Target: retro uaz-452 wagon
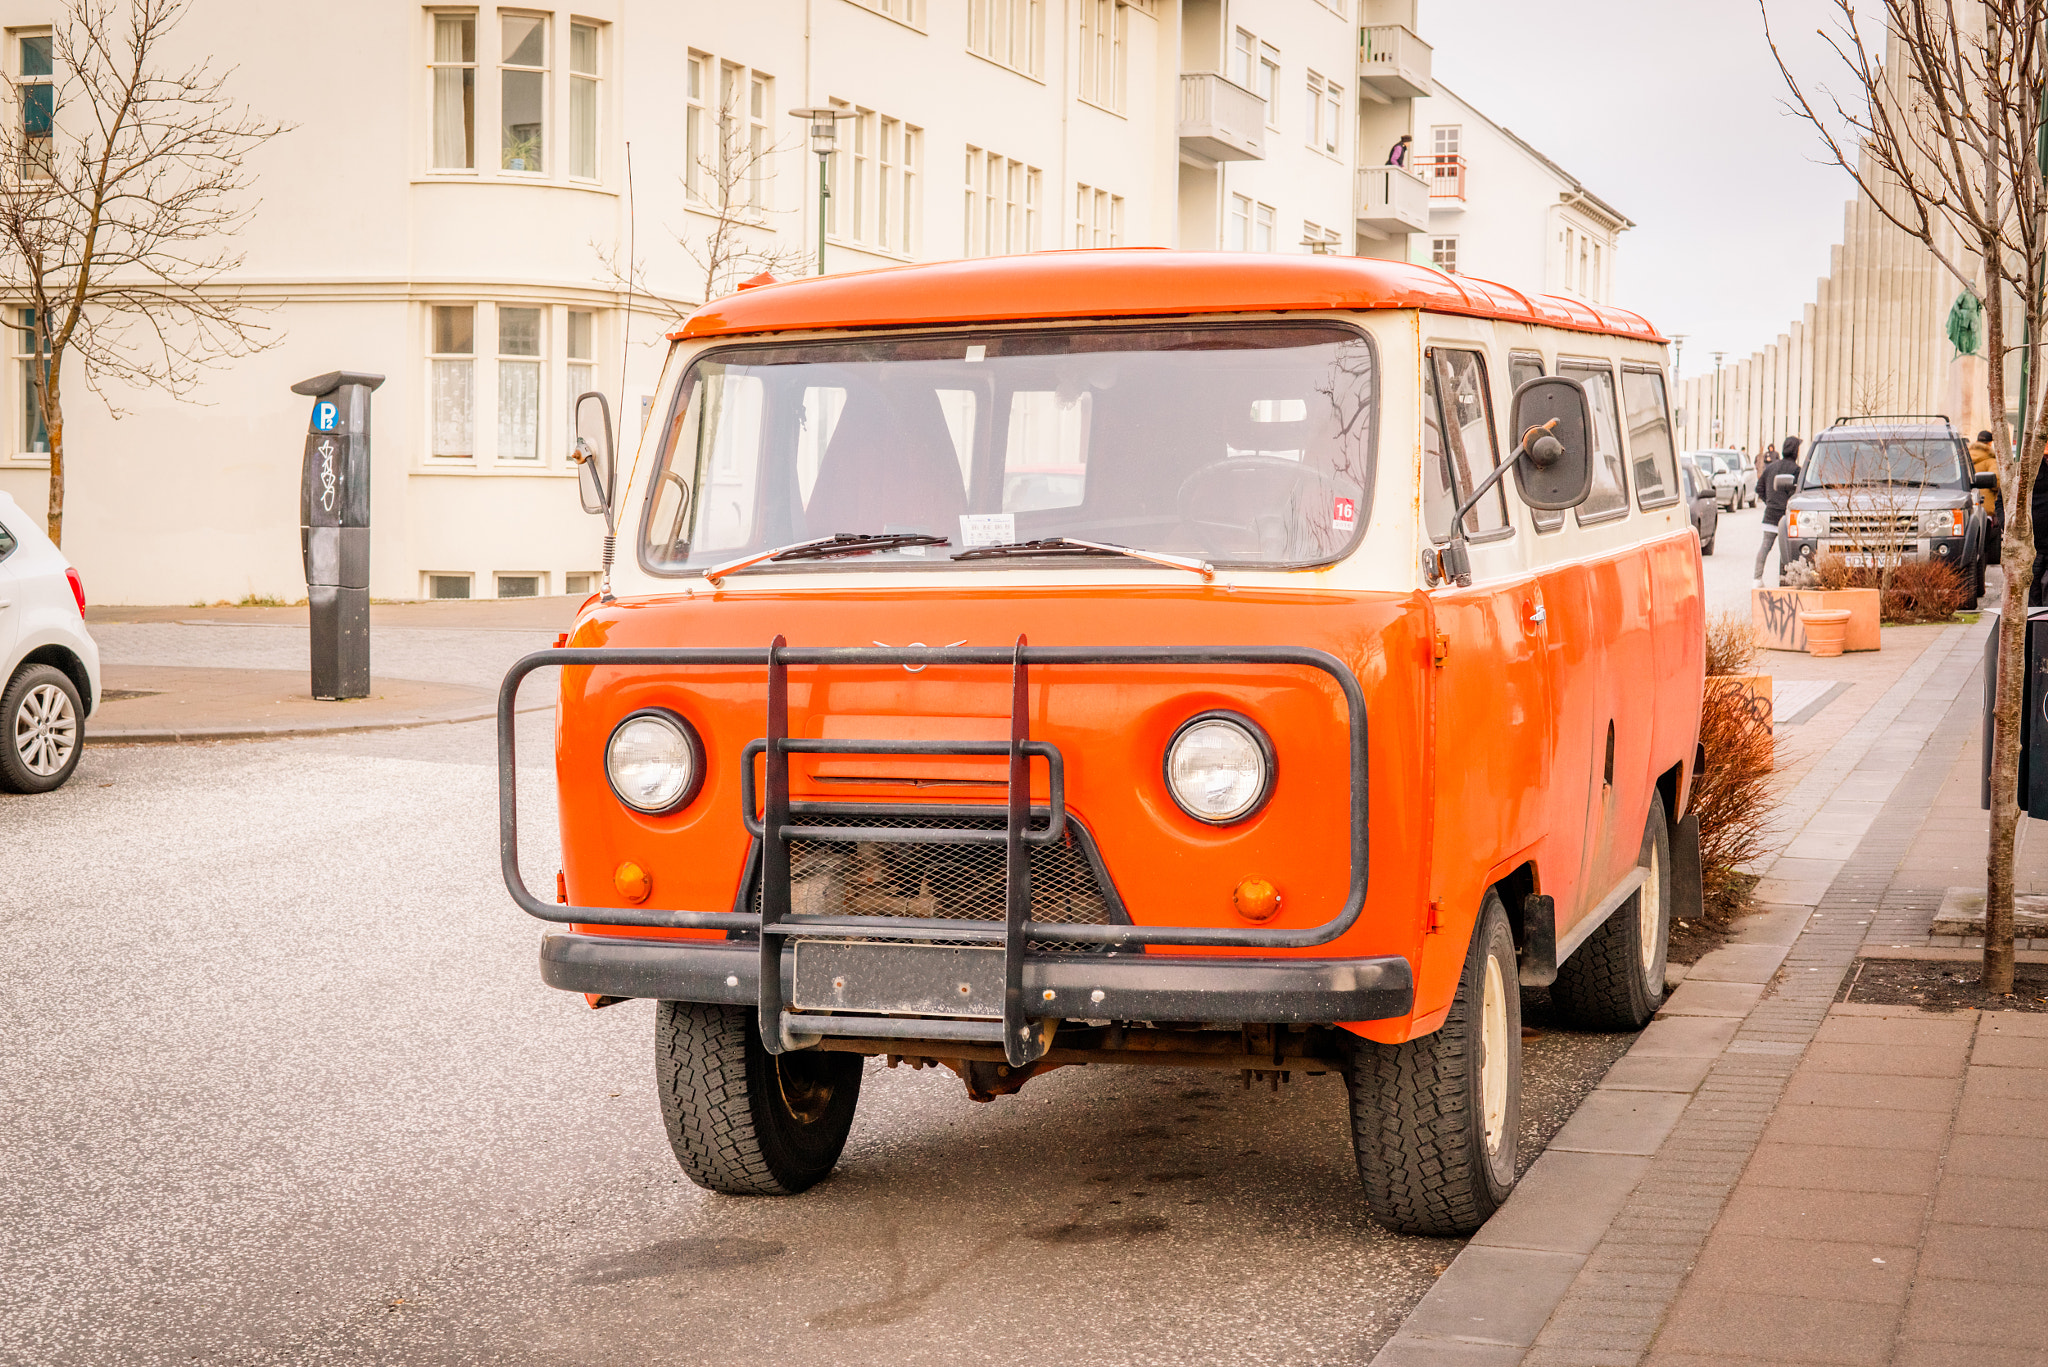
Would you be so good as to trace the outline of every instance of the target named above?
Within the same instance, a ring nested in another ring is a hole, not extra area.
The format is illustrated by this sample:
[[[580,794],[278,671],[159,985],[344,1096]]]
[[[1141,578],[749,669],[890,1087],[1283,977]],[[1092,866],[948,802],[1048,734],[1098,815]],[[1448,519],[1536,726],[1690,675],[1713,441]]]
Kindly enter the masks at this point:
[[[1703,668],[1701,567],[1674,461],[1659,336],[1636,315],[1378,260],[1133,251],[1043,253],[765,285],[707,305],[679,329],[637,453],[616,463],[598,395],[578,401],[585,501],[634,545],[618,589],[589,600],[560,648],[526,657],[508,675],[499,710],[504,874],[521,907],[555,924],[540,950],[545,981],[592,999],[657,1001],[656,1058],[664,1121],[685,1173],[721,1193],[796,1193],[831,1171],[853,1120],[867,1055],[953,1069],[977,1101],[1013,1092],[1049,1068],[1116,1063],[1344,1077],[1360,1174],[1377,1216],[1404,1231],[1469,1232],[1512,1188],[1519,1122],[1520,986],[1545,984],[1568,1019],[1599,1029],[1641,1027],[1663,999],[1667,924],[1699,898],[1696,825],[1687,819]],[[518,681],[545,665],[561,668],[555,746],[563,856],[554,900],[529,892],[517,868],[511,716]]]

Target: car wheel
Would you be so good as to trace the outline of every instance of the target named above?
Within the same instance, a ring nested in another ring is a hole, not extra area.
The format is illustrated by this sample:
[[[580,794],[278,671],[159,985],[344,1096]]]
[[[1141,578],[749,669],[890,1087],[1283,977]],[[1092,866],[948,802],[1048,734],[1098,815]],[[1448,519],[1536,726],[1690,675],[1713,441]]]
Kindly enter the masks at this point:
[[[1714,553],[1714,537],[1711,536],[1702,541],[1700,550],[1703,556],[1712,556]]]
[[[656,1080],[665,1127],[679,1165],[693,1182],[715,1192],[736,1195],[794,1195],[823,1180],[837,1163],[851,1127],[861,1087],[863,1060],[859,1054],[802,1050],[770,1055],[761,1042],[754,1009],[662,1000],[656,1010]]]
[[[75,769],[82,751],[82,709],[76,685],[63,671],[42,663],[23,666],[0,694],[0,767],[0,789],[17,793],[49,792],[65,783]]]
[[[1642,885],[1560,967],[1550,995],[1563,1018],[1576,1028],[1599,1031],[1629,1031],[1644,1028],[1664,1001],[1670,912],[1672,900],[1669,830],[1661,795],[1653,795],[1638,862],[1647,874]]]
[[[1370,1208],[1381,1223],[1399,1232],[1448,1237],[1472,1234],[1504,1203],[1515,1182],[1521,1094],[1521,1018],[1517,958],[1511,930],[1500,898],[1489,890],[1477,922],[1455,998],[1443,1026],[1427,1036],[1396,1045],[1355,1039],[1345,1072],[1354,1153]]]

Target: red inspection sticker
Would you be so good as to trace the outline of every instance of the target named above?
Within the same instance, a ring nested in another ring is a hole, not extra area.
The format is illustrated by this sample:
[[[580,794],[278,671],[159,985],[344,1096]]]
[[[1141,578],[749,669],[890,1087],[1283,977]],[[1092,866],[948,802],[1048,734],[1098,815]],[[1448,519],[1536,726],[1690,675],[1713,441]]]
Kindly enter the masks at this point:
[[[1342,531],[1351,531],[1355,526],[1357,514],[1355,500],[1345,497],[1334,497],[1331,528]]]

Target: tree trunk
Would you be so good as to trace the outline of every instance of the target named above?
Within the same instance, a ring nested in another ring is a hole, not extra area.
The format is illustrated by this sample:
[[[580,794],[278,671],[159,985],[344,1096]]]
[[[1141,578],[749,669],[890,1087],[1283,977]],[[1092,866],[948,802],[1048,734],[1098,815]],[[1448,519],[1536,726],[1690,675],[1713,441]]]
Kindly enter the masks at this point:
[[[2017,785],[2021,717],[2027,675],[2025,653],[2027,607],[2035,562],[2031,507],[2031,480],[2027,479],[2025,452],[2018,451],[2005,416],[2003,291],[1996,270],[1988,270],[1987,313],[1989,396],[2004,488],[2009,491],[2002,554],[2005,590],[1998,630],[1992,761],[1990,771],[1991,819],[1987,864],[1982,981],[1985,992],[2003,995],[2012,992],[2014,972],[2014,858],[2019,815]],[[1996,261],[1997,240],[1987,238],[1982,248],[1987,266]]]
[[[56,375],[53,367],[47,374],[43,396],[44,419],[50,450],[46,532],[53,544],[61,547],[64,509],[64,472],[63,413],[55,383]]]

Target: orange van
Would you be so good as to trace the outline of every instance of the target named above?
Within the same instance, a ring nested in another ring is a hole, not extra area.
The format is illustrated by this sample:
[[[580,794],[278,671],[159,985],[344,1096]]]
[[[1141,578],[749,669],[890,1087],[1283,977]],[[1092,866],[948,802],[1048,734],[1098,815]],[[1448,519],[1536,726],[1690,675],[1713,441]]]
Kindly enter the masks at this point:
[[[1635,314],[1378,260],[1130,250],[1063,252],[925,265],[761,286],[706,305],[678,331],[637,451],[616,463],[600,396],[578,401],[585,501],[633,551],[556,649],[527,656],[506,677],[499,713],[503,874],[518,905],[544,921],[542,976],[591,1000],[655,999],[657,1072],[666,1129],[685,1173],[721,1193],[794,1194],[832,1170],[854,1117],[866,1057],[951,1068],[985,1102],[1054,1067],[1112,1064],[1343,1075],[1361,1179],[1378,1218],[1402,1231],[1469,1233],[1505,1199],[1517,1171],[1521,986],[1545,986],[1568,1018],[1596,1030],[1640,1028],[1663,1000],[1667,925],[1700,899],[1696,823],[1687,815],[1704,667],[1699,548],[1679,492],[1660,336]],[[552,901],[528,890],[518,864],[512,713],[522,677],[561,668],[555,744],[563,864]]]

